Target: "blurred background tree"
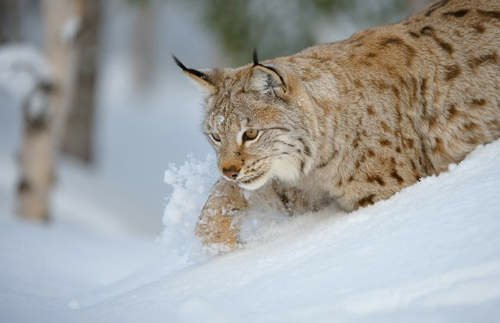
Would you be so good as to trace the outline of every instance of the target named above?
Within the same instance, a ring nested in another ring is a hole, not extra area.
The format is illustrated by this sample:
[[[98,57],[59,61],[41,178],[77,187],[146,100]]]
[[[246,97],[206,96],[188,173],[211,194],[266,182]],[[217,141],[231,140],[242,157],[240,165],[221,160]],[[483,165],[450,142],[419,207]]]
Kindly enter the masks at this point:
[[[0,3],[0,44],[16,41],[19,41],[21,37],[20,32],[20,27],[19,23],[21,15],[19,1],[17,0],[2,0]]]
[[[146,87],[152,81],[154,74],[154,65],[150,63],[154,61],[155,43],[156,30],[154,5],[151,1],[145,0],[134,0],[129,2],[135,6],[135,10],[133,19],[132,44],[131,44],[134,81],[137,87],[142,88]]]
[[[294,0],[276,0],[272,1],[260,0],[235,0],[231,1],[221,0],[208,0],[204,1],[192,1],[200,11],[201,16],[204,22],[215,34],[217,38],[232,57],[235,64],[241,64],[249,61],[253,48],[257,48],[261,58],[270,58],[278,56],[291,54],[299,50],[312,45],[318,43],[318,30],[323,22],[332,23],[338,13],[347,13],[363,25],[373,25],[387,21],[390,16],[392,21],[398,20],[408,5],[408,0],[361,1],[357,0],[312,0],[308,1]],[[369,10],[358,10],[364,6],[369,7]]]
[[[70,83],[68,89],[67,106],[68,112],[64,128],[65,134],[62,139],[62,148],[64,153],[88,164],[94,162],[94,132],[96,108],[96,93],[99,68],[99,55],[102,6],[99,0],[73,0],[74,11],[73,15],[68,17],[66,22],[66,40],[72,56],[68,82]]]

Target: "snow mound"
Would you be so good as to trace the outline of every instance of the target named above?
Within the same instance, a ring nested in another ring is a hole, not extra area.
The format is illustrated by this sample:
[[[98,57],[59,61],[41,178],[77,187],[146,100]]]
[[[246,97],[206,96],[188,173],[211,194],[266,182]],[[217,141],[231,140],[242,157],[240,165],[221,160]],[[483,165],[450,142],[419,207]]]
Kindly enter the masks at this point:
[[[216,182],[217,174],[213,157],[209,156],[203,161],[197,160],[192,156],[188,156],[187,160],[184,165],[178,167],[172,163],[164,174],[164,181],[173,188],[164,212],[163,221],[165,228],[162,234],[161,239],[165,246],[180,255],[185,255],[196,254],[202,252],[200,241],[194,236],[194,231],[197,220],[211,186]]]

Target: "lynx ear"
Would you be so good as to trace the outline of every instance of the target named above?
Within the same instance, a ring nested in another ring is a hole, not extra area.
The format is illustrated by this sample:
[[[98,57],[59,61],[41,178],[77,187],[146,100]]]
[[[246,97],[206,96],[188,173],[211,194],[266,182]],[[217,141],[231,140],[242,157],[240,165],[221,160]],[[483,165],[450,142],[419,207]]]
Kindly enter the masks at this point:
[[[215,78],[213,74],[215,74],[211,70],[207,70],[201,71],[189,68],[187,68],[176,56],[172,55],[173,59],[177,66],[181,68],[182,71],[204,91],[211,93],[214,93],[217,89],[215,82]]]
[[[279,96],[286,94],[288,90],[286,84],[282,75],[274,66],[264,65],[259,63],[255,63],[256,60],[254,58],[254,64],[251,68],[250,75],[246,85],[245,89],[249,91],[255,91],[267,94],[273,94]]]

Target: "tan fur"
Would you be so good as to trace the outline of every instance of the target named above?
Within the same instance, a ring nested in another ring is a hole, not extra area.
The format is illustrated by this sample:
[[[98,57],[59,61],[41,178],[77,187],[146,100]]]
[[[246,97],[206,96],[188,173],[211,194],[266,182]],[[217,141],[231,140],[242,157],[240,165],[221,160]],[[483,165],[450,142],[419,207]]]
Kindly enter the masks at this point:
[[[220,223],[220,216],[228,217],[226,210],[242,214],[255,198],[293,214],[318,209],[334,202],[347,212],[385,199],[421,178],[444,171],[450,163],[457,163],[479,144],[491,142],[500,136],[500,1],[452,0],[437,2],[401,23],[365,30],[344,41],[311,47],[297,54],[235,69],[219,69],[206,72],[206,79],[202,80],[188,71],[189,75],[202,84],[209,92],[204,130],[208,134],[216,132],[221,138],[221,143],[212,141],[217,152],[221,170],[230,168],[239,172],[236,181],[221,178],[203,210],[197,232],[205,243],[222,242],[234,247],[237,241],[237,224]],[[240,135],[248,128],[261,130],[260,137],[256,141],[243,142]],[[244,189],[250,189],[247,199],[233,190],[240,190],[235,183]],[[227,186],[231,187],[232,193],[226,196]]]
[[[201,218],[196,227],[196,234],[201,237],[204,243],[219,244],[224,245],[230,248],[234,248],[237,244],[237,236],[238,232],[237,225],[233,220],[234,213],[244,210],[247,206],[247,203],[236,184],[224,181],[221,181],[215,185],[209,198],[202,211],[205,216]]]

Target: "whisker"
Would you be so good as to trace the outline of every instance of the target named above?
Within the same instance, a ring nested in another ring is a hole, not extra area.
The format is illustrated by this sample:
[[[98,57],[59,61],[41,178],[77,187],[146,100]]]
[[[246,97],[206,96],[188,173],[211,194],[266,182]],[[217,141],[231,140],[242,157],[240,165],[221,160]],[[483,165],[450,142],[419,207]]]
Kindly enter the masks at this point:
[[[247,175],[238,179],[238,180],[243,182],[247,180],[249,179],[247,178],[252,178],[252,175],[258,172],[261,172],[264,167],[263,163],[259,165],[258,164],[270,158],[276,158],[278,159],[286,156],[290,156],[291,154],[287,152],[281,152],[277,154],[273,154],[259,159],[246,166],[247,169],[253,168],[252,174]],[[263,175],[263,173],[259,176],[259,177]]]
[[[266,173],[261,173],[257,175],[245,181],[245,180],[240,181],[244,183],[245,184],[246,184],[255,180],[263,176]]]

